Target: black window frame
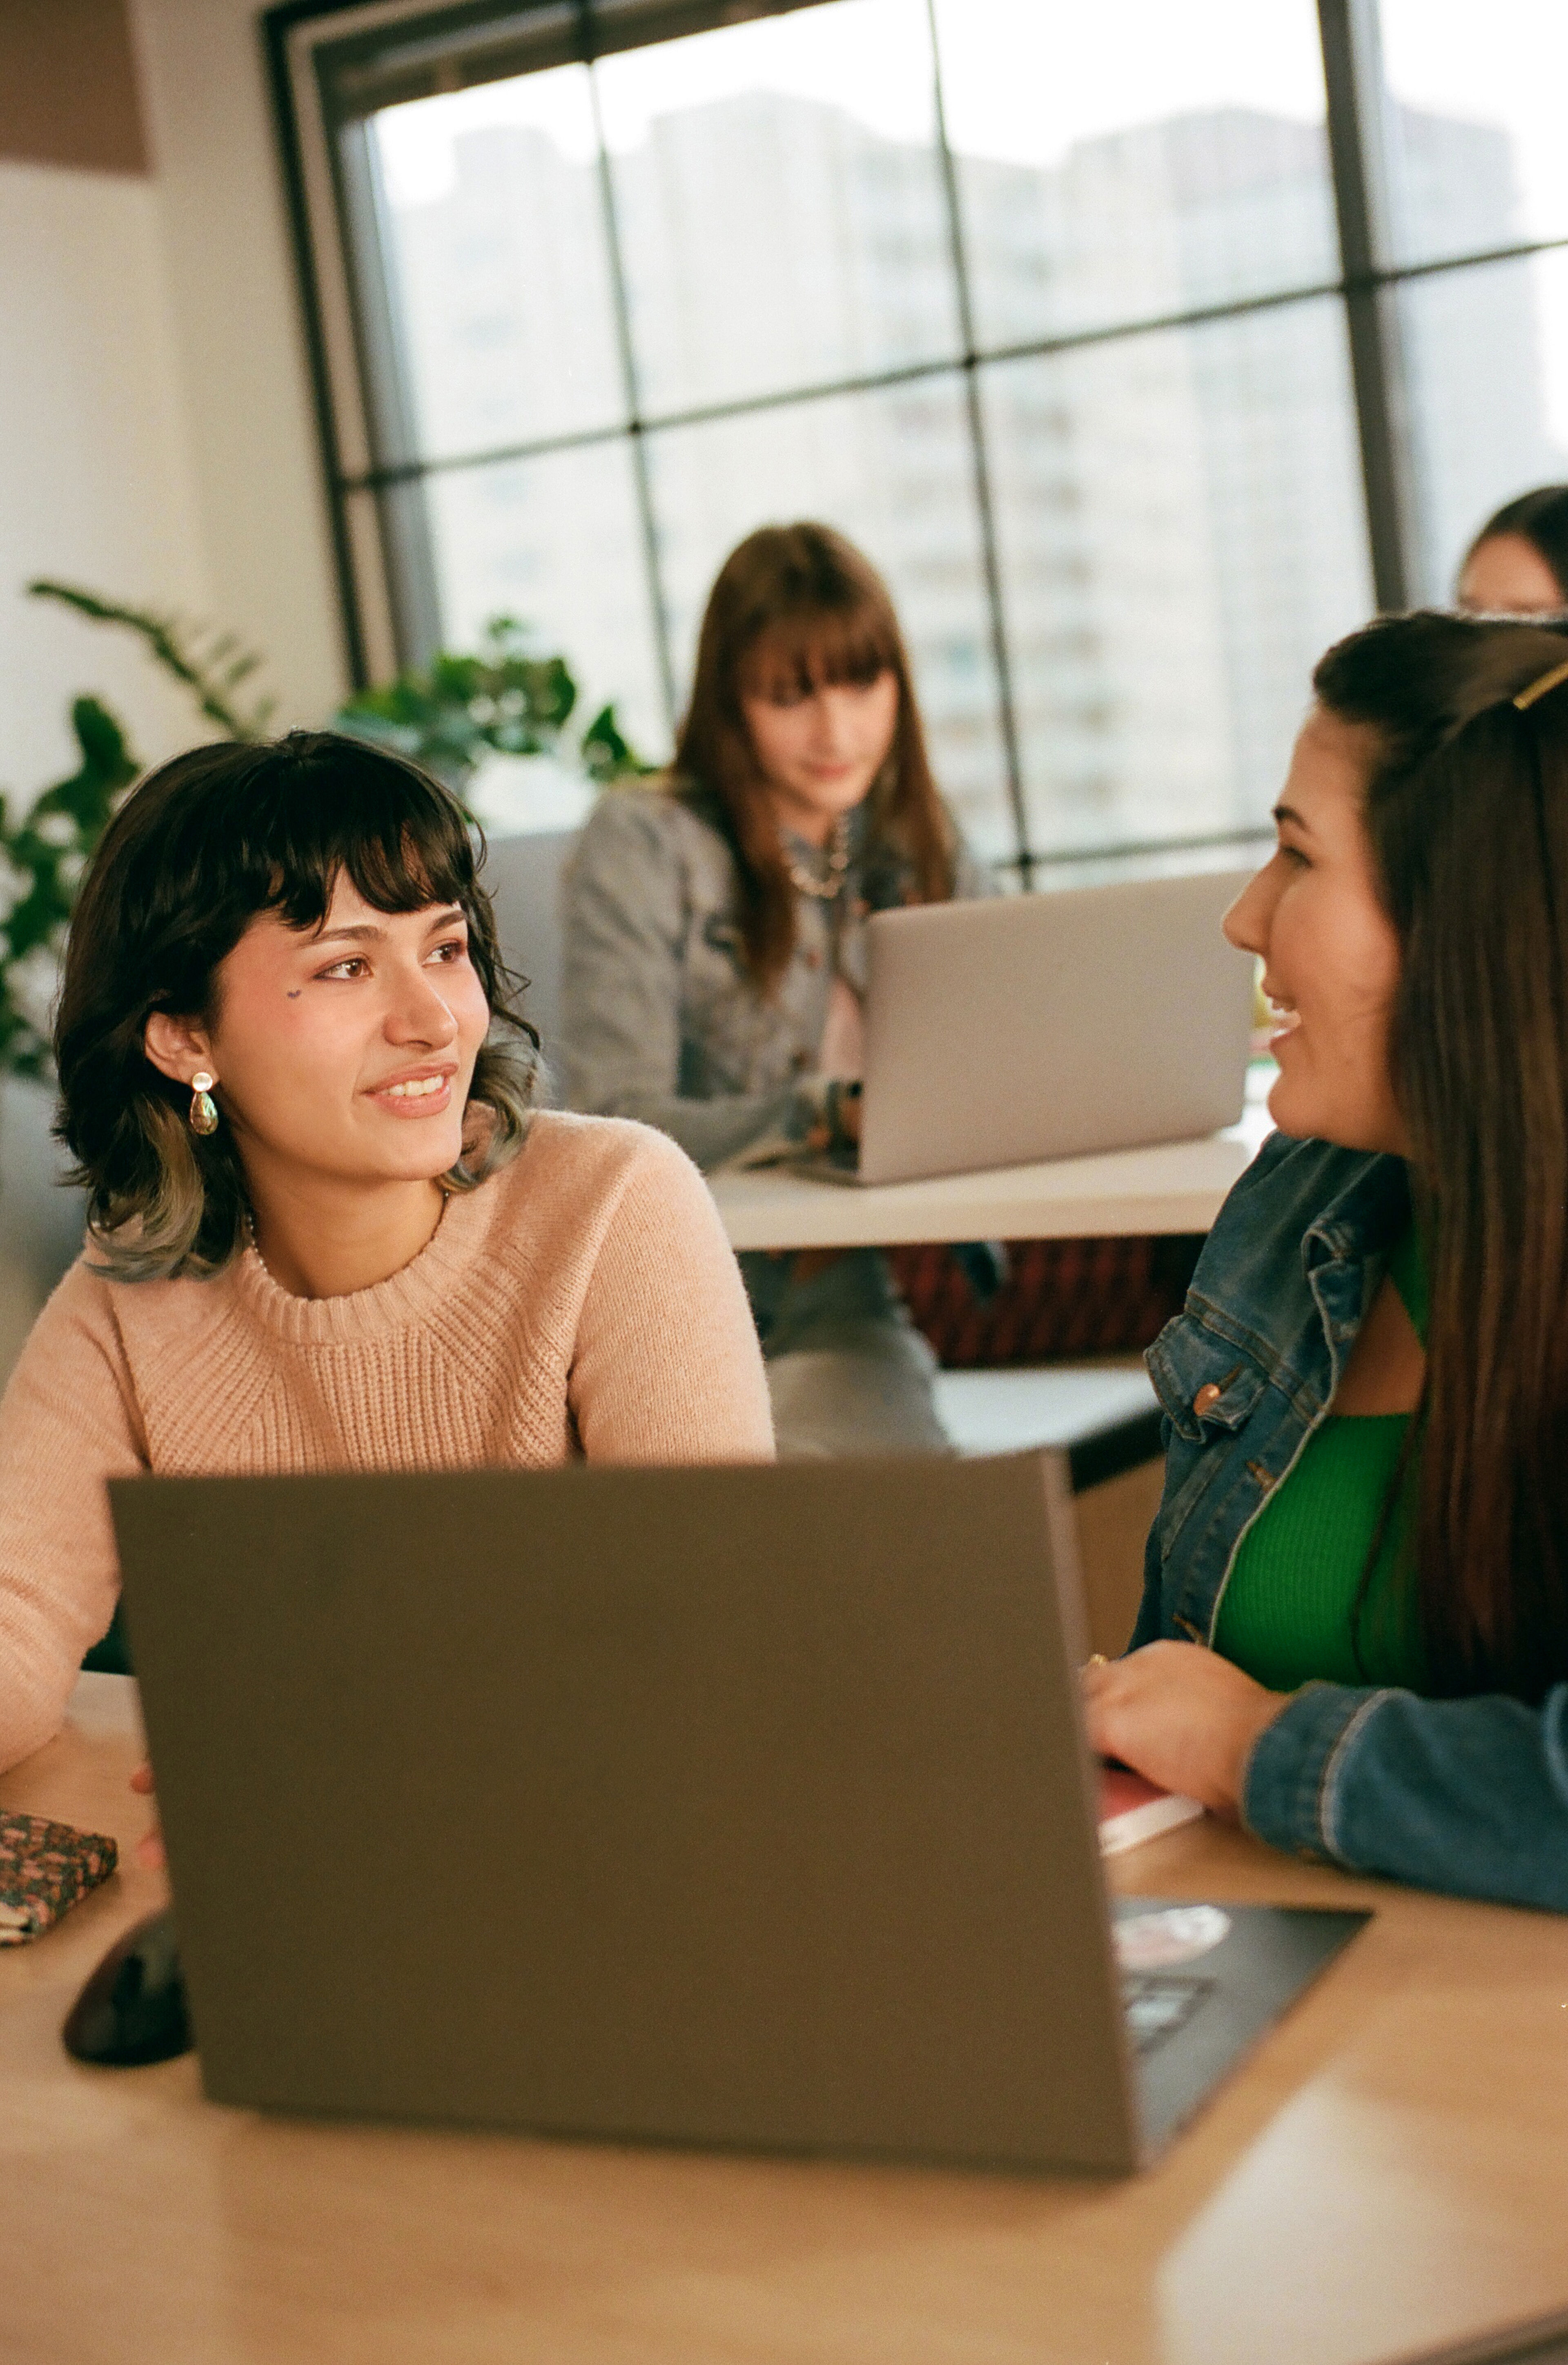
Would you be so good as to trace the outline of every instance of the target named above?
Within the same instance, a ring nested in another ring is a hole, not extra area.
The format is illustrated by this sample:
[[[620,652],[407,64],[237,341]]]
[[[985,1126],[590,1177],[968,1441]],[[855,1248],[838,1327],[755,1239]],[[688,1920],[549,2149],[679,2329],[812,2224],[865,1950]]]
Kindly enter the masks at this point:
[[[1335,278],[997,347],[977,343],[956,159],[948,143],[938,62],[935,134],[958,307],[962,351],[939,359],[649,416],[640,404],[613,188],[601,141],[599,178],[627,416],[610,427],[505,444],[453,459],[415,456],[388,273],[377,267],[382,207],[365,123],[377,107],[550,65],[577,62],[730,24],[834,5],[834,0],[286,0],[261,19],[298,277],[349,672],[357,688],[431,654],[438,627],[433,555],[419,488],[427,476],[629,439],[640,511],[651,621],[668,720],[676,720],[676,675],[645,454],[650,432],[956,375],[962,377],[1014,854],[1001,864],[1030,887],[1037,872],[1247,845],[1266,833],[1245,829],[1036,853],[1030,841],[980,378],[982,367],[1335,298],[1344,308],[1372,581],[1380,612],[1413,605],[1421,578],[1420,530],[1397,294],[1411,282],[1568,249],[1568,234],[1400,264],[1393,259],[1388,196],[1387,106],[1375,0],[1316,0],[1340,270]],[[938,61],[934,0],[925,0]]]

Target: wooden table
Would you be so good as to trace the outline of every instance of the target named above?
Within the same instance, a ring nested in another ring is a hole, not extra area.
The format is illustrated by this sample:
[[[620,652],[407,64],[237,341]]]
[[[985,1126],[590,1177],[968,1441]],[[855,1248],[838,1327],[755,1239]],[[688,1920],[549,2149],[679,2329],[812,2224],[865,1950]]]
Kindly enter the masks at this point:
[[[1261,1099],[1250,1099],[1243,1121],[1234,1128],[1204,1138],[1095,1156],[864,1188],[812,1178],[782,1166],[717,1173],[710,1184],[735,1250],[876,1246],[946,1241],[1051,1239],[1207,1231],[1222,1202],[1270,1128]]]
[[[66,2060],[56,2032],[76,1986],[119,1929],[159,1900],[158,1877],[129,1870],[43,1940],[0,1960],[0,2356],[14,2365],[1340,2365],[1406,2358],[1568,2304],[1568,1922],[1436,1900],[1295,1865],[1207,1825],[1175,1834],[1120,1861],[1127,1888],[1222,1899],[1372,1903],[1379,1917],[1156,2169],[1129,2182],[963,2176],[281,2122],[204,2104],[190,2058],[139,2072],[87,2070]],[[124,1787],[137,1751],[129,1684],[86,1677],[63,1736],[0,1783],[0,1800],[133,1837],[148,1815]]]

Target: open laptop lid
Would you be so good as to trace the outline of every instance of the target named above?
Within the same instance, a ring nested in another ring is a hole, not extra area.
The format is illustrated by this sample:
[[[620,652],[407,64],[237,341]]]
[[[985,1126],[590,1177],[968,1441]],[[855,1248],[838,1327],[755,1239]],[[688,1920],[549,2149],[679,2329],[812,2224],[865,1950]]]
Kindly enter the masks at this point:
[[[124,1481],[110,1488],[204,2079],[212,2098],[253,2105],[617,2136],[1029,2166],[1130,2169],[1138,2148],[1070,1642],[1055,1584],[1042,1465],[1025,1456],[713,1470]]]
[[[1220,920],[1251,873],[1228,871],[887,912],[871,919],[859,1181],[874,1184],[1196,1138],[1237,1122],[1241,1113],[1252,1015],[1253,961],[1224,941]]]

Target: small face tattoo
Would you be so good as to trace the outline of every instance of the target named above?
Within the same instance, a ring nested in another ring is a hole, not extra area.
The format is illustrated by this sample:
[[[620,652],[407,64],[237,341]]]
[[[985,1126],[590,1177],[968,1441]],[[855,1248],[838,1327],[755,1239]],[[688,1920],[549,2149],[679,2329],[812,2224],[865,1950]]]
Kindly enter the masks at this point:
[[[286,998],[293,999],[300,998],[301,989],[288,990]]]

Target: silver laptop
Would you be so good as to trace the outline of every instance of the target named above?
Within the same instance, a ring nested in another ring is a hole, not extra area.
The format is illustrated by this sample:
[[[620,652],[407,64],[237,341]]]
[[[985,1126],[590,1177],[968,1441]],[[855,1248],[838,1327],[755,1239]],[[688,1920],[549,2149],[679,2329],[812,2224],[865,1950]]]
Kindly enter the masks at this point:
[[[1252,1016],[1253,960],[1223,939],[1220,919],[1251,874],[1234,870],[879,913],[870,921],[861,1145],[857,1160],[800,1162],[833,1179],[876,1184],[1202,1137],[1239,1120]]]
[[[196,2042],[208,2096],[245,2106],[607,2138],[1010,2166],[1127,2170],[1148,2157],[1360,1927],[1364,1914],[1137,1902],[1114,1925],[1097,1847],[1096,1782],[1077,1713],[1077,1604],[1058,1600],[1041,1458],[731,1468],[117,1482],[110,1489]]]

